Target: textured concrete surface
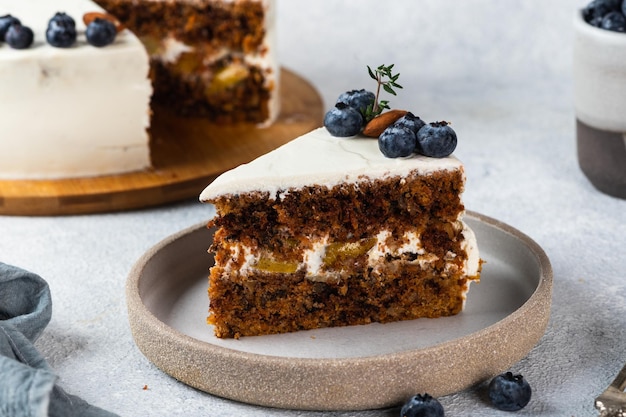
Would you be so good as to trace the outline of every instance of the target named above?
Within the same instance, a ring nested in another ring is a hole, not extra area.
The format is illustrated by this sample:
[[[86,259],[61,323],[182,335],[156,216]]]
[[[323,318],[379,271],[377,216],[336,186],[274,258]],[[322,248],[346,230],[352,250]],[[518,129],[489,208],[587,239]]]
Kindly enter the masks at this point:
[[[364,66],[395,63],[404,87],[390,105],[410,110],[427,120],[451,120],[460,140],[456,155],[465,162],[468,181],[465,199],[467,208],[503,221],[532,237],[548,253],[554,270],[553,312],[545,335],[529,355],[511,368],[523,374],[533,386],[533,400],[519,415],[566,416],[595,416],[593,401],[626,362],[626,268],[625,245],[626,202],[596,192],[581,172],[576,161],[575,130],[571,85],[572,14],[585,3],[572,0],[505,2],[493,0],[350,1],[322,0],[314,2],[279,0],[278,31],[282,64],[313,82],[330,107],[339,93],[352,88],[373,88]],[[125,279],[134,262],[150,247],[170,234],[209,218],[212,210],[193,200],[178,204],[124,213],[61,217],[0,217],[0,260],[38,273],[50,283],[54,305],[52,321],[38,342],[38,347],[58,373],[66,390],[106,409],[127,416],[347,416],[358,413],[322,413],[267,409],[214,397],[187,387],[161,372],[138,351],[129,331],[124,294]],[[440,399],[448,416],[505,416],[485,402],[484,385]],[[398,409],[358,412],[362,416],[398,416]]]

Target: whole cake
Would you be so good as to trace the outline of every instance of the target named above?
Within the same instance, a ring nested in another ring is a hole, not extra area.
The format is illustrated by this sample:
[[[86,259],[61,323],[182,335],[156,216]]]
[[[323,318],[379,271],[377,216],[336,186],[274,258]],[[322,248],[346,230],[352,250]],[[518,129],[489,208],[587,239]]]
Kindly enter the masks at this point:
[[[98,1],[104,8],[89,0],[32,0],[26,1],[0,0],[0,128],[4,134],[0,146],[0,179],[51,179],[116,174],[150,168],[150,121],[156,106],[163,106],[187,116],[203,117],[217,123],[248,123],[268,126],[278,113],[278,67],[274,56],[273,5],[271,0],[210,0],[140,1],[106,0]],[[88,38],[88,26],[85,15],[96,14],[104,20],[115,22],[115,30],[108,44],[99,44]]]
[[[208,288],[210,304],[208,322],[214,326],[215,336],[223,338],[289,332],[297,330],[454,315],[462,310],[470,282],[479,280],[481,263],[474,234],[462,220],[464,209],[461,199],[465,178],[463,164],[453,156],[436,158],[419,155],[403,158],[387,158],[381,151],[377,140],[359,134],[345,138],[331,135],[327,128],[319,128],[284,145],[276,150],[221,175],[201,193],[201,201],[214,203],[217,214],[209,225],[216,228],[211,249],[215,256],[215,264],[211,269]]]

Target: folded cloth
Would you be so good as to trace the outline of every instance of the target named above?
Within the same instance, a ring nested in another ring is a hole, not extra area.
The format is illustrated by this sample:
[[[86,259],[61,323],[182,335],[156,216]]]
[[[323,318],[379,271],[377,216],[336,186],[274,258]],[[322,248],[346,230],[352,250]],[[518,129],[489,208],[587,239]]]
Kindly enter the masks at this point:
[[[58,378],[45,360],[36,349],[33,344],[50,321],[52,310],[51,296],[48,285],[40,276],[0,262],[0,417],[115,417],[116,415],[91,405],[76,396],[68,394],[57,385]]]

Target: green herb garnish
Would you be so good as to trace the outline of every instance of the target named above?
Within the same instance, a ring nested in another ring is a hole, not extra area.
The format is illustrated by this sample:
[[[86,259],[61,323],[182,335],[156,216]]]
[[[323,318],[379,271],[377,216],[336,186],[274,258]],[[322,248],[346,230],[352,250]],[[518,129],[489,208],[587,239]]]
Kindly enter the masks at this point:
[[[377,82],[377,86],[374,103],[368,106],[365,112],[365,118],[367,122],[380,114],[384,109],[390,109],[388,100],[383,100],[379,101],[381,86],[388,94],[397,95],[394,88],[402,89],[403,87],[397,83],[400,74],[392,74],[392,70],[395,64],[388,65],[390,66],[381,65],[374,70],[369,66],[367,66],[369,76]]]

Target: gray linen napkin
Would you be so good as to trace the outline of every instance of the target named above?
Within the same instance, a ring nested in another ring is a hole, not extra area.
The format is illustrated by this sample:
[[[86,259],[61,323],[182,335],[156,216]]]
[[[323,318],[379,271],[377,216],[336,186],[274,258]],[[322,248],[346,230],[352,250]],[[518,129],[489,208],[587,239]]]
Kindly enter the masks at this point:
[[[36,274],[0,262],[0,417],[115,417],[116,415],[91,405],[78,397],[68,394],[56,384],[58,378],[44,359],[33,345],[51,319],[52,305],[49,288],[46,282]]]

